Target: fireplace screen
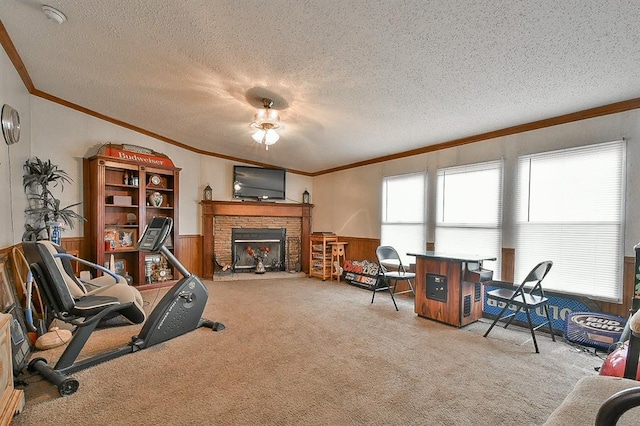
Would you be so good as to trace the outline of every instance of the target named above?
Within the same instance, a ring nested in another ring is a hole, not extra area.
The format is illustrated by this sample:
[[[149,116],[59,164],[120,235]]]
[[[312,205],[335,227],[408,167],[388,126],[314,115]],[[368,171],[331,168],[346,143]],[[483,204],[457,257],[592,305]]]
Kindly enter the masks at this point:
[[[267,271],[280,271],[285,270],[285,252],[286,228],[271,229],[235,228],[232,231],[232,244],[233,270],[241,272],[250,272],[254,270],[259,260],[261,260]]]

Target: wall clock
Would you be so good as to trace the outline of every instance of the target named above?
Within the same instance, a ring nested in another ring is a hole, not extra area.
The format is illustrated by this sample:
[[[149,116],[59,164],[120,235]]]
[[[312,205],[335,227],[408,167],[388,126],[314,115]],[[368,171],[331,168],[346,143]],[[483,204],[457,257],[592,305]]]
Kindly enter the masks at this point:
[[[1,117],[1,123],[3,135],[7,145],[11,145],[16,143],[19,141],[20,133],[20,121],[18,112],[8,104],[4,104],[2,108]]]

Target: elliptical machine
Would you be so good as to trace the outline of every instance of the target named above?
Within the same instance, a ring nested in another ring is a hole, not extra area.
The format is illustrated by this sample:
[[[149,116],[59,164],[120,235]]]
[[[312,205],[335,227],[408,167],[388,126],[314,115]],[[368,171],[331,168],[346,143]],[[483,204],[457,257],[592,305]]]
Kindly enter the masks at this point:
[[[173,219],[166,217],[154,217],[147,226],[137,244],[137,250],[144,252],[161,253],[184,276],[164,296],[149,315],[139,334],[132,337],[130,342],[125,346],[76,362],[77,357],[100,320],[119,311],[123,305],[108,305],[104,308],[94,308],[91,315],[85,316],[73,314],[75,305],[63,310],[66,284],[54,279],[52,273],[46,269],[54,267],[53,262],[47,262],[38,250],[35,243],[25,243],[24,249],[35,279],[45,296],[55,317],[75,325],[76,329],[72,339],[54,367],[50,367],[45,358],[34,358],[28,365],[28,370],[40,374],[55,385],[62,396],[70,395],[76,392],[80,383],[68,375],[103,362],[150,347],[202,327],[210,328],[214,331],[221,331],[226,327],[221,323],[201,318],[208,299],[208,291],[200,279],[190,273],[164,245],[173,225]],[[63,259],[75,260],[112,275],[109,270],[101,266],[62,252],[54,256]],[[84,300],[85,304],[92,301]]]

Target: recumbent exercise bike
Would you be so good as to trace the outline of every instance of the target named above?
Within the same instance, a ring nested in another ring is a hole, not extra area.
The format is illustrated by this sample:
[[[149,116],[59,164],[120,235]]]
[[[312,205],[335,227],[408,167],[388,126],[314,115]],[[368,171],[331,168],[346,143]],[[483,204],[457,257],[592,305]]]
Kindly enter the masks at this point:
[[[142,306],[142,298],[137,289],[126,284],[124,278],[99,265],[70,255],[60,247],[48,241],[24,242],[23,248],[35,280],[53,317],[76,327],[71,340],[54,367],[50,367],[44,358],[35,358],[28,363],[29,372],[37,372],[55,385],[62,396],[70,395],[77,391],[80,382],[68,375],[103,362],[149,347],[202,327],[211,328],[214,332],[225,329],[223,324],[201,318],[208,298],[208,291],[200,279],[190,273],[164,245],[173,225],[173,219],[166,217],[154,217],[147,226],[137,244],[137,251],[160,253],[184,276],[163,297],[147,318],[139,334],[132,337],[128,345],[75,362],[77,357],[100,321],[121,315],[133,323],[142,323],[146,316]],[[87,291],[92,282],[82,283],[73,275],[70,260],[75,260],[103,272],[100,283],[109,280],[109,284]]]

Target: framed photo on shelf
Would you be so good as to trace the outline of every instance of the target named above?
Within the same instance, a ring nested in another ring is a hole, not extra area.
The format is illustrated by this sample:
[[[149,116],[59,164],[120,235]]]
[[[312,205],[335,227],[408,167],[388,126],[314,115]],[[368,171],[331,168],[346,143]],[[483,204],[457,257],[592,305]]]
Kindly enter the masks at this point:
[[[135,248],[137,241],[137,229],[120,229],[117,233],[117,243],[116,248]]]
[[[112,270],[117,274],[123,276],[124,276],[127,271],[127,263],[125,259],[114,259],[114,268],[110,268],[110,262],[108,261],[104,263],[104,267],[110,270]]]
[[[111,229],[106,229],[104,238],[106,245],[106,251],[111,251],[121,249],[135,248],[137,241],[137,229],[133,228],[129,228],[125,229],[121,228],[115,228]]]
[[[104,240],[110,243],[111,250],[115,249],[117,245],[118,233],[119,232],[115,229],[111,228],[105,230]]]

